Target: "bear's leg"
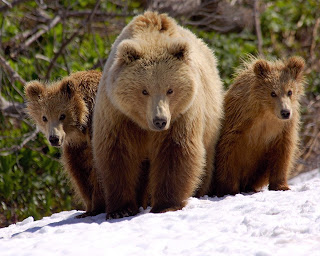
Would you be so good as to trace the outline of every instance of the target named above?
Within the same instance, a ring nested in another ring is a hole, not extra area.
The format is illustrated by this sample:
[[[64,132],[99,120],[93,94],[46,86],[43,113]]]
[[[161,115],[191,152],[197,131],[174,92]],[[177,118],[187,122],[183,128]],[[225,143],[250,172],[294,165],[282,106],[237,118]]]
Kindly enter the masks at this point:
[[[107,219],[114,218],[118,218],[135,215],[139,212],[137,201],[137,186],[139,177],[141,170],[141,163],[143,159],[141,151],[142,151],[143,139],[145,136],[141,135],[142,130],[134,125],[131,121],[125,119],[122,123],[113,125],[111,122],[103,122],[104,127],[96,126],[93,135],[93,148],[96,170],[102,185],[106,207]]]
[[[203,176],[201,177],[202,183],[200,187],[198,189],[195,195],[197,197],[201,197],[211,192],[211,185],[213,176],[214,168],[214,160],[215,152],[214,147],[215,145],[214,144],[207,148],[206,153],[206,163],[204,168],[205,170]]]
[[[138,209],[136,193],[136,188],[140,171],[140,162],[138,162],[136,157],[129,152],[126,148],[121,146],[121,142],[118,144],[114,145],[109,151],[105,152],[104,159],[104,168],[102,169],[104,173],[102,182],[104,188],[106,203],[107,219],[113,219],[136,215],[138,213]]]
[[[78,218],[84,218],[90,216],[95,216],[101,213],[104,213],[105,211],[105,202],[101,188],[102,187],[97,184],[93,184],[93,189],[91,201],[91,210],[77,216],[75,217]]]
[[[144,210],[145,209],[150,205],[150,195],[148,187],[149,179],[150,161],[147,159],[142,162],[140,167],[141,169],[140,175],[139,176],[139,180],[137,186],[137,202],[139,207],[142,206]]]
[[[269,158],[268,159],[268,168],[270,176],[269,177],[269,190],[288,190],[290,189],[287,182],[287,177],[289,170],[291,166],[291,162],[293,157],[293,146],[291,141],[289,137],[284,132],[282,139],[274,146],[273,150],[268,153]]]
[[[100,181],[97,176],[96,169],[93,169],[91,175],[90,179],[93,189],[92,196],[91,200],[92,208],[91,212],[88,213],[88,216],[94,216],[99,214],[105,212],[105,202],[102,190],[102,186],[100,183]]]
[[[86,206],[86,211],[88,212],[92,211],[92,200],[91,202],[92,196],[93,188],[90,182],[90,174],[92,170],[92,157],[88,157],[88,148],[86,143],[78,145],[68,145],[64,146],[63,151],[62,158],[65,167],[71,178],[72,183],[74,184],[74,188],[77,194],[79,194],[81,198],[84,202]]]
[[[227,195],[234,195],[240,192],[240,180],[241,170],[242,166],[234,145],[228,145],[227,140],[229,139],[225,138],[226,140],[222,139],[218,145],[215,160],[215,167],[214,174],[212,180],[212,185],[211,190],[213,195],[220,197]]]
[[[268,161],[265,154],[258,162],[256,169],[253,169],[251,173],[246,173],[246,181],[241,188],[241,192],[245,192],[248,193],[253,192],[255,193],[260,191],[264,186],[268,185],[269,181],[269,176],[270,176],[269,172],[267,168],[268,164]]]
[[[287,182],[287,177],[288,169],[289,165],[288,160],[284,160],[279,153],[276,158],[280,157],[278,158],[280,159],[270,159],[270,163],[268,165],[269,171],[270,169],[269,184],[269,190],[288,190],[290,189]],[[283,155],[287,155],[284,153],[283,151]]]
[[[184,134],[184,138],[176,138],[169,133],[162,141],[153,147],[150,159],[151,163],[150,174],[150,188],[152,199],[152,213],[158,213],[182,209],[186,204],[187,200],[195,191],[200,183],[200,178],[202,177],[205,160],[205,152],[200,135],[196,134],[190,134],[181,132]]]

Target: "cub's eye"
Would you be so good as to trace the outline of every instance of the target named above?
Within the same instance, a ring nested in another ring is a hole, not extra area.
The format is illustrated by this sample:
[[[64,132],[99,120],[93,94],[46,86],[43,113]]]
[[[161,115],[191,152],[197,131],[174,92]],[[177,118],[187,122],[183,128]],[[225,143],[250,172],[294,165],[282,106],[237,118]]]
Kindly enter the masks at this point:
[[[293,95],[292,94],[292,91],[290,89],[287,94],[289,96]]]
[[[42,119],[45,123],[46,122],[48,121],[45,115],[44,117],[43,115]]]
[[[60,118],[58,119],[61,121],[65,119],[66,117],[66,115],[65,114],[61,114]]]
[[[172,88],[171,90],[170,88],[167,92],[167,94],[172,94],[173,92]]]
[[[149,95],[148,91],[147,90],[143,90],[142,93],[144,95]]]
[[[271,95],[273,97],[277,97],[277,94],[274,92],[272,92]]]

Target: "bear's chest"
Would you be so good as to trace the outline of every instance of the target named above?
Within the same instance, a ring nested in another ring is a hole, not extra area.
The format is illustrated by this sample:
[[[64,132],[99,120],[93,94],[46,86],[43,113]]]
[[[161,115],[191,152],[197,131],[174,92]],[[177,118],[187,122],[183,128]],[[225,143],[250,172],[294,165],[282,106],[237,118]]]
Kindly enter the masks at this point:
[[[246,140],[247,144],[256,149],[265,149],[271,143],[279,136],[281,136],[282,132],[283,132],[284,126],[283,122],[276,117],[266,115],[254,121],[251,126],[246,133]]]

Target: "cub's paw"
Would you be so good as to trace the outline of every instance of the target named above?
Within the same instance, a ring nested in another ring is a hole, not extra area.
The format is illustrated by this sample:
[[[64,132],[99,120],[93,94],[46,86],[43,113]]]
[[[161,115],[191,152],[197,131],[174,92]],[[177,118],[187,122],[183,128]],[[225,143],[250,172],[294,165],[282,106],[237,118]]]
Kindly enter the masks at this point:
[[[139,211],[138,209],[129,208],[126,208],[122,209],[108,213],[107,213],[106,217],[107,221],[109,219],[117,219],[125,217],[128,217],[136,215]]]
[[[269,185],[269,190],[280,191],[284,191],[289,190],[291,189],[287,186],[289,185],[278,184],[280,185]]]
[[[76,216],[77,217],[74,217],[78,219],[87,217],[91,216],[95,216],[101,213],[103,213],[103,211],[94,210],[92,211],[88,211],[86,212]]]

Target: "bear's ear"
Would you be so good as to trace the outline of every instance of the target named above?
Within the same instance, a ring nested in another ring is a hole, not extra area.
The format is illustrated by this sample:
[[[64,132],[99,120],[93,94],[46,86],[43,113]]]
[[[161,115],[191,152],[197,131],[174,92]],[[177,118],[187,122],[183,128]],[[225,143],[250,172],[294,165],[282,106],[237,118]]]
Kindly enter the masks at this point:
[[[75,88],[74,82],[70,79],[68,79],[63,81],[62,82],[61,89],[60,89],[62,93],[67,95],[70,100],[73,97]]]
[[[271,69],[267,61],[263,60],[258,60],[254,65],[253,69],[255,74],[257,78],[264,79],[268,77],[271,71]]]
[[[118,47],[117,57],[121,60],[125,62],[127,64],[129,64],[141,58],[141,55],[139,51],[139,45],[135,42],[132,40],[125,40],[121,42]]]
[[[184,41],[177,41],[173,43],[172,43],[168,49],[169,53],[173,55],[173,57],[177,58],[179,60],[187,60],[190,50],[189,52],[189,47],[188,42]]]
[[[292,57],[290,57],[286,62],[286,66],[289,70],[294,79],[299,79],[303,76],[303,72],[305,64],[305,62],[303,58],[302,57],[294,56]]]
[[[26,97],[30,100],[39,100],[43,94],[45,87],[38,81],[30,81],[32,82],[28,82],[25,86],[25,89],[24,87]]]

